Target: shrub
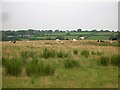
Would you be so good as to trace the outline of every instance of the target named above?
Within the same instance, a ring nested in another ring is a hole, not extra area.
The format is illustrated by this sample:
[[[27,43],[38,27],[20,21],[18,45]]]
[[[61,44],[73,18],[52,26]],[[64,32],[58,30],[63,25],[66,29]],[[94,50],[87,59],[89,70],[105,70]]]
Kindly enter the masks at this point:
[[[81,53],[82,56],[88,57],[89,55],[89,51],[87,50],[83,50]]]
[[[99,65],[107,66],[109,63],[109,57],[105,56],[101,56],[100,59],[99,63],[101,64]]]
[[[111,58],[111,63],[112,65],[116,65],[116,66],[120,64],[120,56],[116,55],[112,55]]]
[[[78,54],[78,50],[76,49],[72,52],[76,55]]]
[[[21,60],[15,59],[11,60],[7,60],[4,62],[5,70],[6,68],[6,73],[12,76],[17,76],[21,73],[22,69],[22,64]]]
[[[43,54],[42,54],[45,59],[47,59],[51,57],[52,58],[53,58],[57,55],[56,54],[54,50],[50,50],[46,48],[43,50]]]
[[[69,60],[68,58],[67,60],[65,60],[64,64],[65,68],[79,67],[77,66],[81,65],[79,63],[79,61],[72,59]]]

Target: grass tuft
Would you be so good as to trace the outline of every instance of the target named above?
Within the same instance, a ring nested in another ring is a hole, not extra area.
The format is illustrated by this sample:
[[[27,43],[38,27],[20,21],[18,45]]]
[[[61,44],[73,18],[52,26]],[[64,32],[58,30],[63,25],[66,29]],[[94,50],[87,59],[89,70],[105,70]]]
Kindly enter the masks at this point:
[[[59,52],[58,50],[57,56],[60,58],[64,58],[65,56],[65,52],[61,50]],[[67,56],[66,55],[66,57],[67,57]]]
[[[92,51],[91,54],[92,55],[96,55],[96,52]]]
[[[42,56],[46,59],[51,58],[49,57],[54,58],[56,56],[56,52],[53,50],[51,50],[47,48],[46,47],[43,51],[43,52]]]
[[[26,67],[25,67],[27,75],[30,76],[39,76],[50,75],[54,74],[56,69],[53,64],[48,64],[47,62],[39,61],[39,63],[36,59],[36,61],[32,60],[31,62],[28,62]]]
[[[76,49],[72,52],[76,55],[78,55],[78,50]]]
[[[98,63],[103,66],[107,66],[109,63],[109,57],[107,56],[102,56],[101,55],[100,60]]]
[[[7,60],[4,62],[5,70],[6,68],[6,73],[12,76],[17,76],[21,73],[22,69],[22,64],[21,60],[17,59],[13,59],[11,60]]]
[[[118,66],[120,63],[120,56],[116,55],[112,55],[111,58],[111,64],[115,66]]]
[[[88,57],[89,55],[89,50],[83,50],[81,53],[82,56]]]
[[[71,68],[80,66],[79,61],[72,59],[69,59],[65,60],[64,64],[65,68]]]

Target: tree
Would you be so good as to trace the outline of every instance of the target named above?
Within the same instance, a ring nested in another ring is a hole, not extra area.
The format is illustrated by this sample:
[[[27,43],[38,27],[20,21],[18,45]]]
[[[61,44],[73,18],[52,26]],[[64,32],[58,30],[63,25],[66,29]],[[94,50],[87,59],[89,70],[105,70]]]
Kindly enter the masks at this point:
[[[93,30],[92,31],[92,32],[96,32],[98,30],[95,29]]]
[[[59,32],[59,29],[58,29],[56,30],[55,31],[55,32]]]
[[[105,32],[111,32],[109,30],[105,30]]]
[[[83,30],[81,29],[77,29],[77,32],[81,32]]]
[[[100,30],[100,32],[103,32],[103,30]]]
[[[48,30],[47,32],[52,32],[52,30]]]

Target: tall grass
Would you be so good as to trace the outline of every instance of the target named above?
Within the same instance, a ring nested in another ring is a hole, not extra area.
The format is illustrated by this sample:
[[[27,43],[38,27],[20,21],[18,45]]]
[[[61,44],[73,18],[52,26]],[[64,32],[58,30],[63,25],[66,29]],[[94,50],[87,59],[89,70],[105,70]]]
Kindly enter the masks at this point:
[[[81,52],[81,56],[83,56],[88,57],[89,55],[89,50],[84,50],[82,51]]]
[[[22,51],[21,54],[21,58],[24,64],[25,64],[27,59],[30,58],[35,58],[35,52],[31,51]]]
[[[111,58],[111,63],[110,61],[111,64],[116,66],[120,65],[120,56],[116,55],[112,55]]]
[[[65,68],[69,68],[78,67],[80,66],[79,61],[72,59],[66,59],[64,62],[64,64]]]
[[[98,59],[98,64],[103,66],[107,66],[109,64],[110,58],[107,56],[102,56],[101,56],[99,61]]]
[[[22,58],[26,58],[25,59],[30,57],[34,57],[35,52],[31,51],[22,51],[21,54]]]
[[[54,58],[56,55],[56,54],[55,50],[52,50],[51,48],[51,50],[47,48],[43,49],[43,53],[42,56],[46,59],[50,58]]]
[[[92,50],[91,55],[96,55],[96,53],[97,52],[93,51]]]
[[[102,54],[102,52],[97,51],[96,55],[97,54],[99,56],[103,55]]]
[[[69,55],[70,54],[62,50],[61,50],[57,52],[57,57],[60,58],[68,57]]]
[[[78,55],[78,50],[76,49],[72,52],[76,55]]]
[[[48,64],[48,63],[44,61],[45,62],[41,61],[37,61],[31,60],[33,61],[28,62],[25,68],[26,72],[28,76],[38,76],[51,75],[55,73],[56,67],[52,64]]]
[[[42,74],[42,69],[43,63],[41,61],[39,64],[37,60],[34,61],[34,60],[27,62],[25,69],[26,70],[26,74],[29,76],[37,76]]]
[[[43,73],[42,71],[43,75],[53,75],[55,72],[56,68],[54,64],[49,63],[45,63],[43,66]]]
[[[17,59],[14,59],[10,60],[5,60],[4,65],[7,75],[8,74],[12,76],[17,76],[21,73],[22,69],[22,64],[21,60]]]

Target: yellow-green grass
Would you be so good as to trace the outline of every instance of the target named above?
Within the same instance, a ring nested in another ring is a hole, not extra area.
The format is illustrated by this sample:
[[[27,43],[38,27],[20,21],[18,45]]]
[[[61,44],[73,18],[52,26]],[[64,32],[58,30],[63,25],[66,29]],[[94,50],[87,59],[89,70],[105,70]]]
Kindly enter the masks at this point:
[[[47,63],[51,63],[55,65],[55,70],[54,74],[50,75],[29,76],[26,73],[25,66],[29,63],[26,63],[23,66],[22,71],[19,75],[15,76],[11,76],[7,74],[4,66],[2,66],[2,79],[3,81],[2,82],[3,88],[54,88],[75,88],[73,87],[78,88],[76,87],[83,88],[117,88],[118,86],[118,67],[110,63],[106,66],[98,65],[97,62],[102,56],[106,56],[110,58],[111,58],[112,55],[117,55],[118,53],[118,47],[110,46],[97,46],[88,44],[88,42],[92,42],[97,43],[96,41],[83,40],[74,42],[69,41],[65,41],[64,40],[62,45],[61,43],[62,41],[58,41],[57,44],[55,40],[47,41],[49,40],[42,40],[40,41],[28,41],[30,42],[23,41],[19,41],[16,43],[14,43],[2,42],[2,51],[3,55],[2,56],[3,60],[16,59],[18,59],[23,60],[25,57],[26,61],[27,62],[34,60],[38,59],[37,60],[41,61],[41,60]],[[77,60],[77,63],[79,63],[79,65],[78,67],[68,68],[65,67],[65,60]],[[43,56],[43,52],[45,48],[55,51],[55,55],[54,57],[44,58]],[[68,55],[67,56],[61,58],[56,54],[60,51],[65,52],[63,53]],[[89,56],[86,57],[81,55],[81,52],[85,50],[88,50],[89,52]],[[32,54],[31,54],[26,57],[24,55],[22,56],[20,55],[24,52],[32,52]],[[77,54],[74,54],[74,51],[77,50]],[[96,54],[93,54],[93,52],[96,53]],[[101,54],[97,54],[98,52]]]

